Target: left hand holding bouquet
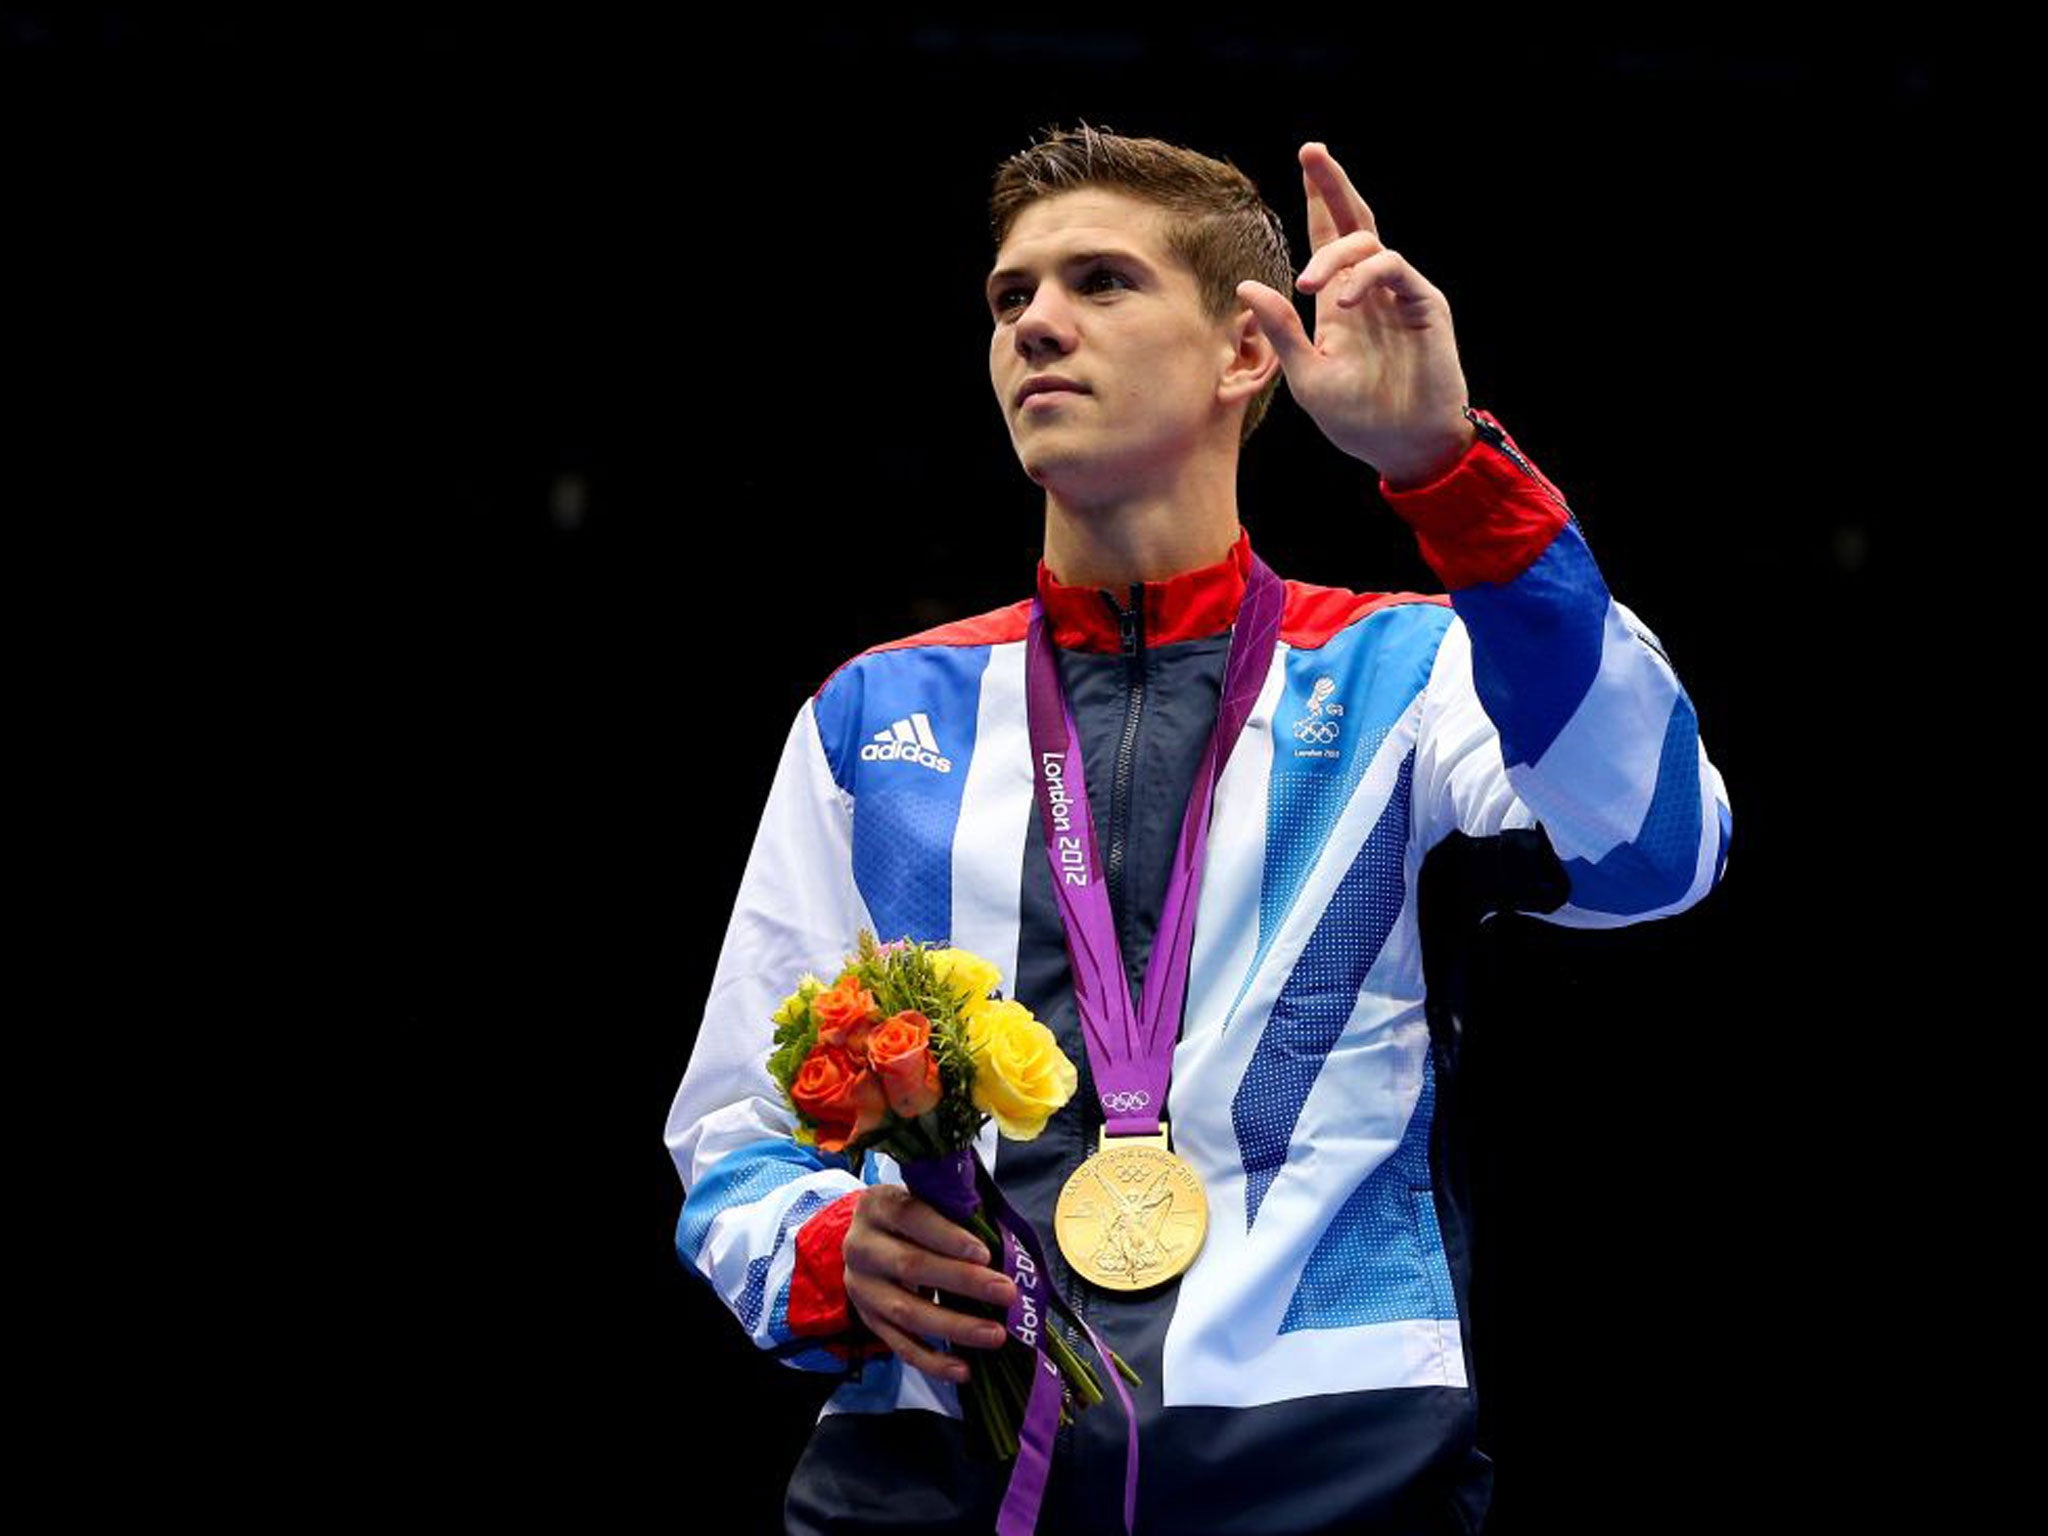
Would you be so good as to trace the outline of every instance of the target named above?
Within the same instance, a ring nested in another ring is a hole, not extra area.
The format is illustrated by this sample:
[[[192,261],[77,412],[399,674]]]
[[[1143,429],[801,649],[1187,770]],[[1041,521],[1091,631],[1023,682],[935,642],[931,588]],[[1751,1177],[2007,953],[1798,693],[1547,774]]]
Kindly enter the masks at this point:
[[[986,1311],[939,1305],[928,1298],[935,1289],[967,1301],[985,1302],[1004,1312],[1018,1299],[1015,1284],[993,1268],[987,1246],[904,1187],[878,1183],[856,1204],[844,1245],[845,1289],[849,1304],[881,1341],[914,1368],[957,1384],[969,1379],[968,1362],[925,1346],[920,1340],[936,1336],[964,1348],[992,1349],[1003,1345],[1007,1330]]]
[[[917,1369],[961,1385],[962,1408],[1000,1458],[1031,1450],[1012,1477],[1011,1502],[1034,1517],[1053,1431],[1078,1411],[1103,1400],[1103,1383],[1049,1322],[1054,1309],[1066,1312],[1126,1382],[1139,1379],[1058,1296],[1032,1225],[1011,1208],[975,1156],[975,1140],[989,1116],[1012,1139],[1033,1139],[1078,1087],[1078,1073],[1047,1028],[1019,1003],[993,995],[1001,976],[990,963],[965,951],[901,941],[882,946],[864,929],[835,983],[808,974],[775,1015],[775,1048],[768,1065],[797,1118],[796,1141],[853,1159],[875,1147],[901,1164],[905,1185],[873,1184],[857,1203],[844,1247],[847,1300],[878,1338]],[[936,1336],[968,1351],[973,1363],[932,1350],[921,1341]],[[950,1293],[960,1304],[944,1307],[935,1293]],[[1113,1381],[1128,1415],[1129,1395]]]

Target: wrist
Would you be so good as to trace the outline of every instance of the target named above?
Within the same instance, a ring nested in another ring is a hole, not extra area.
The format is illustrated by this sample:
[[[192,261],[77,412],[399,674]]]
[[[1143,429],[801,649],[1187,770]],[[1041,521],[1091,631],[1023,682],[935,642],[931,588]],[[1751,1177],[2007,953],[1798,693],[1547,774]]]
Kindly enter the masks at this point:
[[[1418,489],[1442,478],[1456,467],[1480,438],[1472,422],[1465,418],[1440,437],[1412,448],[1405,447],[1398,457],[1376,466],[1380,472],[1383,490],[1402,492]]]

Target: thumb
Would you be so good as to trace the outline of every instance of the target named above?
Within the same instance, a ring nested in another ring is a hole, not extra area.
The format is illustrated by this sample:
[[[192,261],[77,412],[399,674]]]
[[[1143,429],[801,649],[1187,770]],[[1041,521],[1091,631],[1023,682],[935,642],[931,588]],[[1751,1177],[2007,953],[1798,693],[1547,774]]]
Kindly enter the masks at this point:
[[[1273,345],[1279,357],[1283,371],[1291,376],[1302,359],[1313,352],[1313,345],[1291,300],[1270,287],[1255,280],[1246,280],[1238,284],[1236,291],[1239,300],[1251,309],[1262,332]]]

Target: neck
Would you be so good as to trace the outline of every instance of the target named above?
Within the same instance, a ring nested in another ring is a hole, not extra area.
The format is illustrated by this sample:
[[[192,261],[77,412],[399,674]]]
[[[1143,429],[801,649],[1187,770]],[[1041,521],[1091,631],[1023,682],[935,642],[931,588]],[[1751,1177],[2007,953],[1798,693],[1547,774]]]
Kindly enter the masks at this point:
[[[1081,502],[1047,489],[1044,562],[1057,580],[1072,585],[1121,588],[1135,582],[1156,581],[1213,564],[1229,554],[1240,532],[1233,475],[1194,476],[1170,493],[1095,503]]]

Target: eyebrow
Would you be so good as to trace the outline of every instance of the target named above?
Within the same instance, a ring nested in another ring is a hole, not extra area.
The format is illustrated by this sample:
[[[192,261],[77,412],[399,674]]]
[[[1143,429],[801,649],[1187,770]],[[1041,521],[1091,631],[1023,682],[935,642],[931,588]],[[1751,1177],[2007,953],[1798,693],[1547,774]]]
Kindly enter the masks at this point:
[[[1135,252],[1121,248],[1106,248],[1073,253],[1062,259],[1058,265],[1069,270],[1107,259],[1131,265],[1147,277],[1153,274],[1153,267]],[[993,271],[985,281],[985,295],[992,301],[1001,289],[1014,282],[1026,280],[1032,275],[1028,269],[1011,267]]]

